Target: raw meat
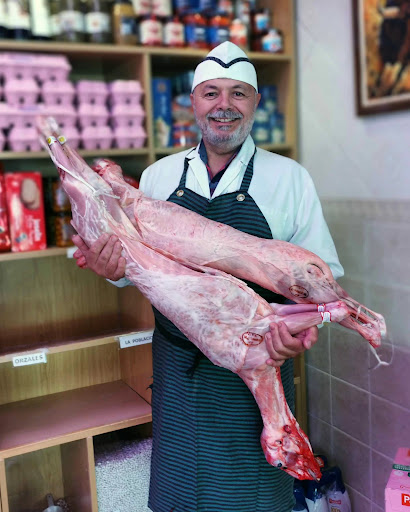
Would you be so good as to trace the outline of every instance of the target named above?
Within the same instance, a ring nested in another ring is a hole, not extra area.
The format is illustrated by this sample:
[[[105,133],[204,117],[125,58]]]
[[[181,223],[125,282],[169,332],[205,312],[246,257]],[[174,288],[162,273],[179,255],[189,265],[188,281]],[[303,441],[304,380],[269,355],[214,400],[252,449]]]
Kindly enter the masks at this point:
[[[89,245],[103,233],[115,233],[123,244],[123,255],[127,261],[126,275],[162,314],[171,320],[214,364],[224,367],[238,374],[247,385],[258,403],[264,423],[261,442],[266,457],[269,463],[300,479],[320,478],[320,469],[314,457],[308,440],[291,413],[285,399],[278,368],[274,368],[265,364],[269,356],[263,336],[268,331],[270,322],[282,319],[293,333],[320,322],[324,314],[314,305],[275,306],[270,305],[239,280],[219,270],[194,264],[188,265],[155,250],[145,243],[122,209],[117,199],[113,196],[111,187],[65,144],[62,137],[59,142],[53,123],[42,120],[39,126],[50,147],[49,152],[59,171],[63,187],[71,201],[74,227]],[[340,321],[349,314],[345,304],[339,301],[325,306],[335,321]]]
[[[119,196],[122,207],[140,234],[143,240],[158,250],[166,251],[187,261],[219,269],[242,279],[258,284],[298,303],[324,303],[341,300],[347,305],[350,313],[349,317],[339,323],[344,326],[357,331],[375,347],[380,346],[382,336],[387,333],[384,318],[356,301],[334,280],[330,268],[321,258],[307,250],[285,241],[261,239],[208,219],[173,203],[148,198],[140,191],[128,185],[123,179],[121,168],[108,160],[100,160],[95,168],[111,187],[114,193]]]

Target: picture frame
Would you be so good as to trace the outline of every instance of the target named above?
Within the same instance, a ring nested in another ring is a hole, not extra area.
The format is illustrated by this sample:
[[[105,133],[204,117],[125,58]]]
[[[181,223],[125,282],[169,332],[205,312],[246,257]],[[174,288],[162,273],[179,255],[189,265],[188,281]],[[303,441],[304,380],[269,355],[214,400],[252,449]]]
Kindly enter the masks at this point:
[[[356,88],[356,111],[358,115],[367,115],[377,113],[401,110],[410,108],[410,0],[353,0],[353,12]]]

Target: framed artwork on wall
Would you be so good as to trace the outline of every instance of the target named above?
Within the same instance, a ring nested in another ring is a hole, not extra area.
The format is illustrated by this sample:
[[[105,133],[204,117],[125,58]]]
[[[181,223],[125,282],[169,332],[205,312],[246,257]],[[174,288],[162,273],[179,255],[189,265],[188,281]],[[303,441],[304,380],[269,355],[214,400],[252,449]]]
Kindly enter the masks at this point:
[[[358,115],[366,115],[376,113],[410,108],[410,0],[353,0],[353,13],[355,44],[356,83],[357,109]]]

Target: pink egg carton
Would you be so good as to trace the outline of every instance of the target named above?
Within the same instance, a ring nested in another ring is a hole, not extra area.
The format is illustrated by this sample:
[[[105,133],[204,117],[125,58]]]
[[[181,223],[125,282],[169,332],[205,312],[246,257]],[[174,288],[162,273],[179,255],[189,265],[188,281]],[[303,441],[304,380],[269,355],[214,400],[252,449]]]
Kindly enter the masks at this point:
[[[4,151],[3,150],[5,146],[6,139],[2,130],[0,130],[0,151]]]
[[[70,146],[74,149],[78,149],[80,145],[81,138],[79,130],[74,126],[69,126],[64,129],[62,133],[67,140]]]
[[[54,55],[15,52],[11,53],[0,53],[0,75],[7,79],[18,79],[35,78],[42,82],[48,80],[67,80],[69,74],[71,70],[71,66],[66,56],[62,55]]]
[[[27,78],[23,79],[7,79],[4,88],[4,96],[8,104],[12,106],[31,106],[36,104],[39,96],[40,89],[36,82],[33,78]]]
[[[144,145],[146,138],[146,132],[142,126],[138,126],[134,127],[118,127],[114,129],[115,146],[121,149],[140,148]]]
[[[26,107],[16,108],[14,113],[10,116],[12,126],[19,128],[23,128],[36,127],[36,118],[39,116],[43,116],[45,112],[44,104],[39,103],[35,105]]]
[[[61,128],[71,127],[76,125],[77,119],[77,113],[75,109],[72,105],[45,105],[43,111],[44,115],[53,117],[57,122]]]
[[[40,151],[41,147],[37,130],[34,128],[21,128],[15,127],[10,130],[8,137],[8,144],[11,150],[16,152],[31,151]]]
[[[87,80],[81,80],[76,83],[77,97],[79,104],[105,105],[109,93],[107,84],[103,81]]]
[[[104,126],[108,124],[109,116],[108,108],[103,105],[81,104],[78,108],[79,124],[82,129],[84,129],[90,126],[99,127]]]
[[[117,105],[114,105],[111,110],[111,123],[114,128],[119,127],[134,127],[142,125],[145,117],[145,112],[143,108],[140,104],[134,105],[128,105],[121,104]]]
[[[18,109],[4,102],[0,102],[0,129],[6,128],[6,129],[11,127],[14,123],[15,122],[15,118],[18,114]]]
[[[110,105],[126,104],[127,105],[136,105],[140,103],[143,94],[143,90],[139,81],[135,80],[116,80],[108,84],[109,93],[109,99]]]
[[[113,134],[109,126],[97,126],[99,127],[88,126],[82,130],[81,134],[82,144],[85,149],[90,150],[101,149],[103,150],[111,148],[113,140]]]
[[[46,80],[42,85],[41,89],[41,93],[43,100],[46,105],[72,105],[76,93],[74,86],[71,82],[67,81],[58,81]]]

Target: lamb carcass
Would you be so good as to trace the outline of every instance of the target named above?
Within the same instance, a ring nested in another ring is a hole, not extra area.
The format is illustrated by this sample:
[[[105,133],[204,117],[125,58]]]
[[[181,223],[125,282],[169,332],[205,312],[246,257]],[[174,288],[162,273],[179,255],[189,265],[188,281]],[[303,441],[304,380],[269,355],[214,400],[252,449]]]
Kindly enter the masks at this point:
[[[44,137],[49,145],[49,152],[58,169],[63,187],[71,202],[74,226],[82,238],[90,245],[103,233],[115,233],[123,245],[123,255],[126,260],[126,275],[161,313],[171,320],[214,364],[224,367],[238,374],[249,388],[259,406],[264,425],[261,442],[267,461],[299,479],[320,478],[320,469],[313,455],[308,439],[297,423],[286,403],[280,377],[280,370],[267,365],[266,361],[269,357],[264,338],[271,322],[283,320],[293,334],[321,321],[325,314],[330,314],[333,320],[340,321],[349,314],[347,306],[341,301],[326,305],[327,312],[319,311],[316,305],[273,306],[269,304],[255,293],[243,282],[219,270],[194,264],[188,265],[153,249],[143,240],[122,209],[117,199],[113,196],[111,187],[62,141],[61,145],[52,122],[43,120],[40,125]]]
[[[100,160],[95,168],[118,196],[122,207],[144,241],[157,249],[166,251],[187,261],[219,269],[240,278],[260,285],[298,303],[324,303],[342,300],[349,309],[349,316],[339,323],[347,328],[355,330],[375,347],[380,346],[382,336],[387,333],[384,318],[356,301],[335,281],[328,265],[314,253],[293,244],[284,241],[263,239],[244,233],[224,224],[213,221],[173,203],[149,198],[124,181],[120,167],[109,160]]]

